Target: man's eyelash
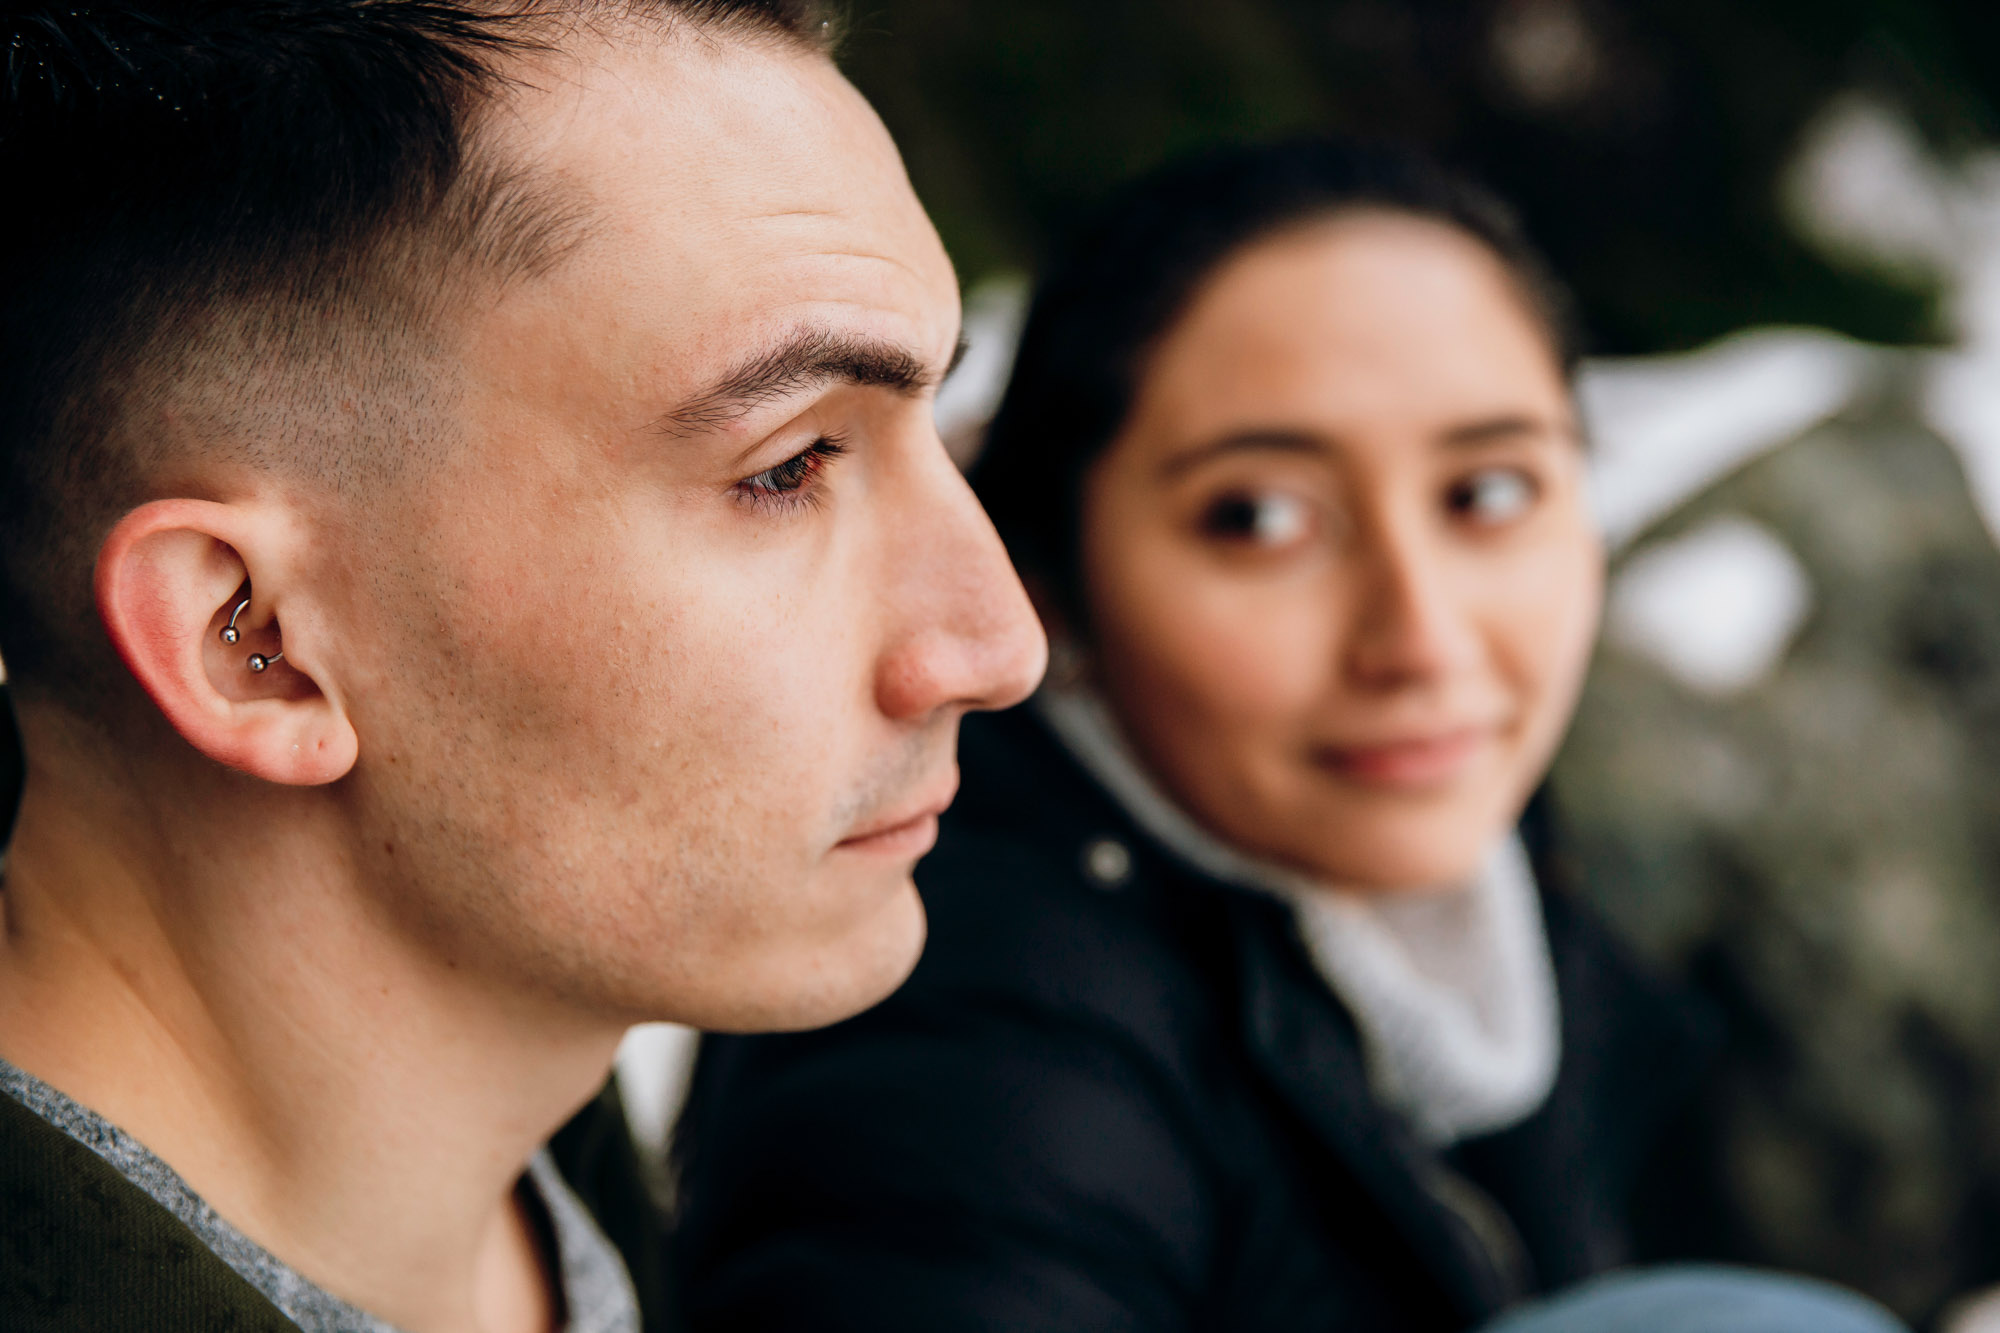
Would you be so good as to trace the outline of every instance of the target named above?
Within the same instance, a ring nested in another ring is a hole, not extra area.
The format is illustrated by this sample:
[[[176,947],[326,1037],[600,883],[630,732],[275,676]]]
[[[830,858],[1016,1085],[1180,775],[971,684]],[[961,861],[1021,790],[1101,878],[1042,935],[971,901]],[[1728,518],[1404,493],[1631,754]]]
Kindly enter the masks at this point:
[[[820,502],[819,476],[829,461],[848,452],[846,444],[839,438],[827,436],[820,438],[787,460],[736,484],[737,494],[757,504],[789,509]]]

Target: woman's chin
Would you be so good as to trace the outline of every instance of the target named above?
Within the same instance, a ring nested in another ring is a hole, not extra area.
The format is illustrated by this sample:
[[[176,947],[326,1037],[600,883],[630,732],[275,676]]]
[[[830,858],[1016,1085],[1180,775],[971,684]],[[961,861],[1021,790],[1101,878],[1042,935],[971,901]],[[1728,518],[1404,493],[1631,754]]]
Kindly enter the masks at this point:
[[[1392,894],[1433,892],[1467,885],[1478,875],[1492,846],[1506,832],[1506,826],[1483,819],[1474,823],[1463,818],[1390,822],[1373,813],[1365,819],[1324,821],[1313,830],[1314,836],[1288,848],[1283,859],[1330,886],[1357,892]]]
[[[1326,800],[1318,814],[1318,845],[1325,849],[1324,862],[1330,881],[1357,889],[1424,892],[1465,886],[1479,875],[1497,844],[1513,832],[1533,783],[1518,764],[1495,765],[1471,780],[1448,789],[1419,794],[1369,793],[1361,800]]]

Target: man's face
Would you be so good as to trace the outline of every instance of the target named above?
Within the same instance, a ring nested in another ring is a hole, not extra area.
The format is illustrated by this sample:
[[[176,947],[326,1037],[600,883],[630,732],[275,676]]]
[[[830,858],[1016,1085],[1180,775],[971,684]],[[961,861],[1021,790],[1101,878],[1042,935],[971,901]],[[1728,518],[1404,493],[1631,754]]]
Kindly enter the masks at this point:
[[[771,44],[685,34],[538,64],[491,130],[498,149],[573,192],[590,231],[581,247],[547,275],[511,285],[476,310],[464,343],[463,442],[449,457],[363,507],[330,501],[321,575],[335,587],[353,651],[337,688],[361,739],[347,796],[351,841],[387,912],[454,964],[622,1018],[665,1017],[720,1029],[813,1026],[864,1008],[901,982],[919,953],[925,926],[910,874],[955,786],[955,727],[964,710],[1016,703],[1040,676],[1044,641],[993,531],[945,455],[931,422],[931,394],[953,355],[960,319],[954,274],[878,119],[826,59]]]

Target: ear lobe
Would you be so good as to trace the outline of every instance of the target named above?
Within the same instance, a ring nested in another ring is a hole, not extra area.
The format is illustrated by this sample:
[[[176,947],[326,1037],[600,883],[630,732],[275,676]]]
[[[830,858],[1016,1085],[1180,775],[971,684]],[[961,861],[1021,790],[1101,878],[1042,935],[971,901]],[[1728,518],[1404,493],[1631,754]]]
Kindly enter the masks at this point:
[[[192,500],[163,500],[139,507],[118,522],[99,553],[95,583],[99,617],[129,670],[182,738],[207,757],[270,782],[313,786],[336,781],[352,768],[359,744],[349,719],[311,677],[311,646],[299,635],[283,640],[282,534],[268,521],[239,506]],[[237,642],[226,643],[221,632],[244,597],[251,599],[237,619]],[[247,665],[253,652],[272,658],[285,654],[260,674]]]

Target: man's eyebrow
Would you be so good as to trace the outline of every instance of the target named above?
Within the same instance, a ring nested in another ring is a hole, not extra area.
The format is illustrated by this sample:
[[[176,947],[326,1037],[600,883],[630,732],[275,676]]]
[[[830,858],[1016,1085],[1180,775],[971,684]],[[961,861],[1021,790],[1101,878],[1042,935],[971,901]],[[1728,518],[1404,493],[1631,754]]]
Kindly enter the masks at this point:
[[[834,383],[886,388],[901,394],[915,394],[934,386],[943,376],[912,349],[891,342],[817,328],[796,331],[775,346],[748,359],[652,423],[651,429],[677,437],[730,425],[761,405]]]

